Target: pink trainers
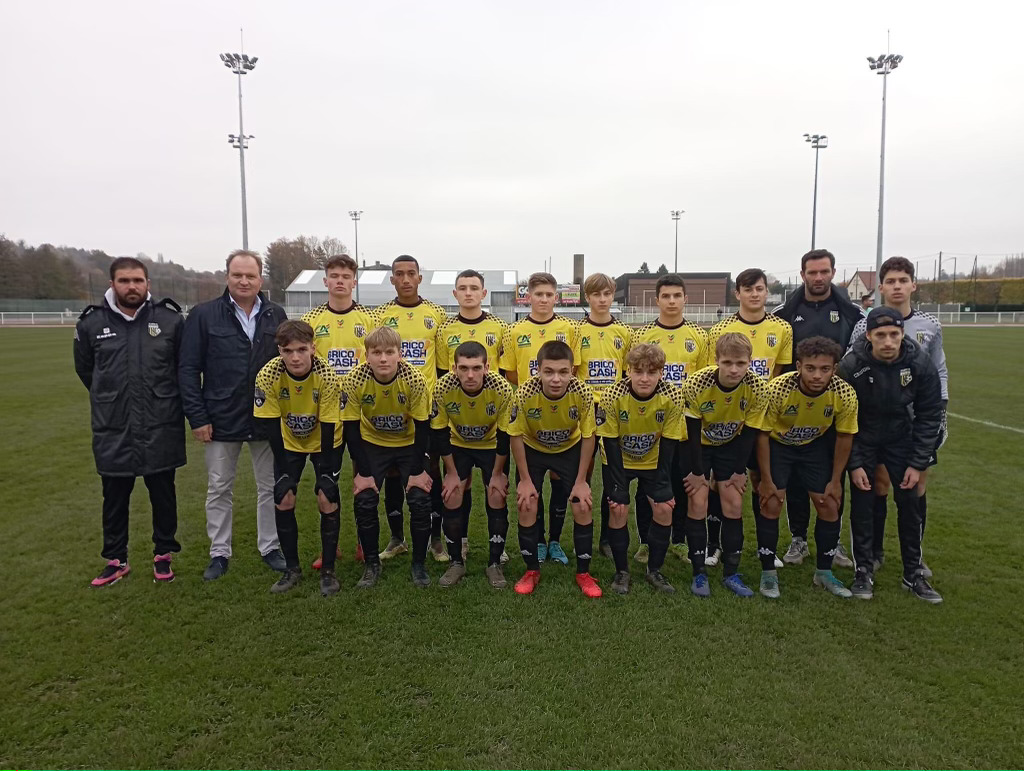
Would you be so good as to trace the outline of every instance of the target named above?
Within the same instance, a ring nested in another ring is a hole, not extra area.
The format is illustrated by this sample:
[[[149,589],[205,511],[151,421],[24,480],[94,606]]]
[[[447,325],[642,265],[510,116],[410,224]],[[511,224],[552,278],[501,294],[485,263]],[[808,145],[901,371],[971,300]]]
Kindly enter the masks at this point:
[[[96,578],[91,581],[91,585],[98,588],[110,585],[118,581],[130,572],[130,567],[127,562],[121,562],[117,560],[110,560],[104,569]]]
[[[172,556],[170,552],[162,555],[155,555],[153,561],[154,580],[157,582],[170,582],[174,580],[174,574],[171,565]]]

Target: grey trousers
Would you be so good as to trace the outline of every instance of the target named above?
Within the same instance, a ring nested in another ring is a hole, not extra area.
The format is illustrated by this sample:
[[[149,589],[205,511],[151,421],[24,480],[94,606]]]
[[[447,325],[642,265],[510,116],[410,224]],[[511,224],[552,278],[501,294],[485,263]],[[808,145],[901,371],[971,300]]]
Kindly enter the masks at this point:
[[[205,458],[208,475],[208,485],[206,505],[207,532],[211,541],[210,556],[230,558],[232,554],[232,543],[233,486],[243,442],[225,442],[211,441],[205,445]],[[273,495],[274,477],[273,454],[268,441],[248,441],[257,491],[256,517],[257,521],[257,543],[260,554],[264,555],[280,547],[277,533]]]

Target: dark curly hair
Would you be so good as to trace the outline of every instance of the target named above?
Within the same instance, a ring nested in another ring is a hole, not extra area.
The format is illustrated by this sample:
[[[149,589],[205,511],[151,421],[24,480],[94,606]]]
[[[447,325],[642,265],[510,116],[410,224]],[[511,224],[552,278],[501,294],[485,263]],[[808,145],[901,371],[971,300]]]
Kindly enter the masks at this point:
[[[832,358],[834,362],[838,362],[842,355],[842,350],[839,344],[828,338],[821,336],[816,336],[805,339],[796,346],[796,361],[800,361],[817,356],[827,356]]]

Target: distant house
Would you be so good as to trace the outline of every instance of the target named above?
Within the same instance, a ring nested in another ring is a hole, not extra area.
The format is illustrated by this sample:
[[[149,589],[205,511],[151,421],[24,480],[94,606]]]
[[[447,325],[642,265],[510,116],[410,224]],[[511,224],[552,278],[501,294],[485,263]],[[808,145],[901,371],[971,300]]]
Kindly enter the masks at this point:
[[[861,297],[874,292],[876,285],[876,275],[875,271],[858,270],[854,274],[851,279],[844,284],[852,301],[859,304]]]

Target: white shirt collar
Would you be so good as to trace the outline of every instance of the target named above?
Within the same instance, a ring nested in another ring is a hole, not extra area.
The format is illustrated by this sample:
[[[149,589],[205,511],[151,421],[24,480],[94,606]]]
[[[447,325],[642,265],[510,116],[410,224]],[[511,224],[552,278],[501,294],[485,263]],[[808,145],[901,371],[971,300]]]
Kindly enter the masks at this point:
[[[239,305],[229,293],[229,300],[236,309],[236,312],[240,312],[244,315],[251,319],[260,311],[262,302],[259,294],[256,295],[254,304],[251,313],[246,314],[245,310]]]

